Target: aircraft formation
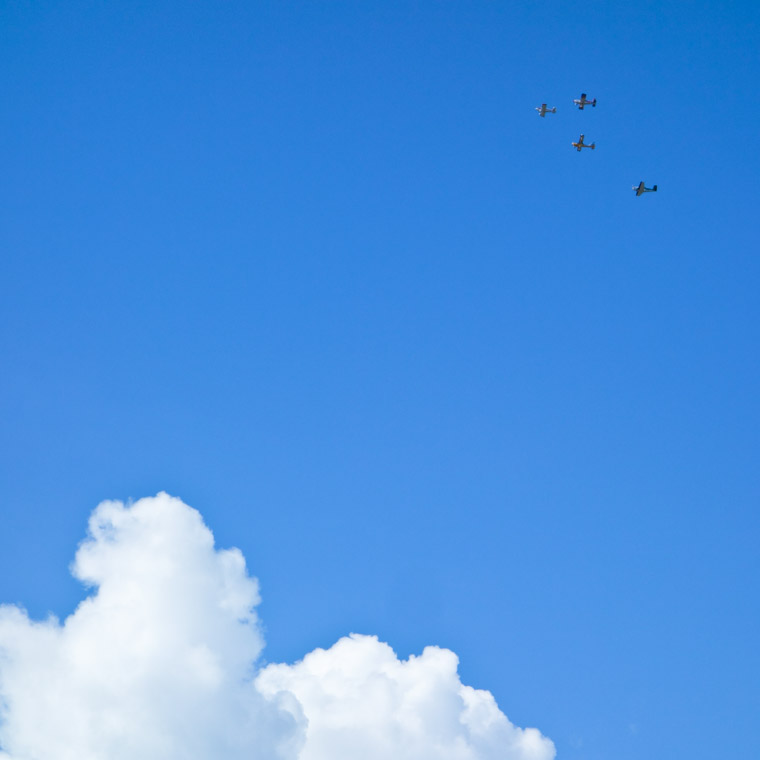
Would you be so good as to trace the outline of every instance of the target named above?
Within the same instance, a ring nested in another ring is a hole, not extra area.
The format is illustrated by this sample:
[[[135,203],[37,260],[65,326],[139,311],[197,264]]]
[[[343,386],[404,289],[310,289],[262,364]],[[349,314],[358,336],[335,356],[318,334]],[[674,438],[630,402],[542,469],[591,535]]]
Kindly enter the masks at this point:
[[[594,98],[589,100],[586,93],[582,93],[580,97],[573,100],[574,106],[575,104],[582,112],[586,106],[596,107],[598,99]],[[595,142],[589,143],[584,142],[585,135],[581,133],[579,139],[571,144],[579,153],[585,148],[595,149]],[[648,192],[657,192],[657,184],[648,189],[645,184],[642,180],[637,187],[637,184],[632,187],[637,197]],[[545,102],[535,109],[543,119],[547,113],[556,114],[556,107],[548,107]]]

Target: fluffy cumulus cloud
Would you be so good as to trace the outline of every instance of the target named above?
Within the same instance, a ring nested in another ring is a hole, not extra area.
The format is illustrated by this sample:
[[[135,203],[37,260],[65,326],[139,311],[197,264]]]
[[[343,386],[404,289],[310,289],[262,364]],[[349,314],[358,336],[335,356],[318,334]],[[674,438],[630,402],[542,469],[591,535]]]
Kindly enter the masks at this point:
[[[499,709],[491,693],[462,685],[457,674],[458,659],[453,652],[433,646],[427,647],[421,655],[401,662],[390,647],[373,637],[355,635],[339,640],[330,650],[316,650],[294,665],[269,665],[257,677],[257,685],[264,695],[292,694],[308,718],[306,744],[300,756],[301,760],[325,760],[329,758],[373,760],[497,760],[551,760],[554,756],[554,745],[535,729],[524,730],[514,726]]]
[[[454,653],[430,646],[421,655],[401,662],[390,648],[373,637],[353,635],[337,642],[331,649],[309,652],[300,663],[255,666],[264,644],[255,610],[259,600],[257,581],[248,575],[243,555],[236,549],[219,550],[198,512],[164,493],[129,505],[105,501],[91,515],[88,537],[79,548],[71,570],[93,593],[62,623],[53,618],[37,623],[16,606],[0,606],[0,760],[238,760],[387,760],[553,760],[554,745],[536,730],[515,728],[499,709],[490,693],[461,685]]]

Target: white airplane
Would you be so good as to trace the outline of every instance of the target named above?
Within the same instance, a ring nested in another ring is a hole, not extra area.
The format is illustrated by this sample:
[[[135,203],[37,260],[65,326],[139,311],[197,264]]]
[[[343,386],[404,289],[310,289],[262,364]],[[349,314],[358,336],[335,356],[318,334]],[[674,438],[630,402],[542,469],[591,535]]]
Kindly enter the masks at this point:
[[[595,143],[587,144],[584,143],[584,136],[585,135],[581,134],[578,142],[572,142],[572,146],[576,148],[578,152],[581,152],[582,148],[588,148],[595,149]]]
[[[657,187],[656,183],[652,188],[646,188],[643,181],[637,186],[633,186],[632,188],[635,192],[637,197],[641,195],[646,192],[657,192]]]
[[[595,107],[597,101],[595,97],[592,101],[587,99],[586,93],[582,93],[580,99],[573,99],[574,104],[578,106],[579,110],[584,110],[584,106],[589,105]]]
[[[540,116],[545,117],[546,112],[552,113],[556,113],[556,107],[551,108],[547,108],[547,106],[544,102],[540,107],[535,108],[534,110],[538,111]]]

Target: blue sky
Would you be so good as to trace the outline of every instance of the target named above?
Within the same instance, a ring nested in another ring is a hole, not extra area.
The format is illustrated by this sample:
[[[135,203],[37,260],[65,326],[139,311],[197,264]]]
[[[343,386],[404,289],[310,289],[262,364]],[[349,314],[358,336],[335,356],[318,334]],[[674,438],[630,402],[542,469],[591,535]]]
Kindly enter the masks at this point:
[[[239,546],[262,584],[267,660],[290,661],[351,631],[377,634],[404,656],[436,643],[458,652],[464,682],[491,690],[513,722],[540,727],[567,760],[746,754],[760,707],[758,568],[760,263],[757,214],[760,6],[749,2],[553,2],[93,3],[1,3],[0,189],[0,450],[0,601],[23,603],[34,616],[69,613],[83,594],[66,570],[96,503],[169,491],[201,511],[221,546]],[[569,145],[582,131],[598,148],[578,154]],[[584,90],[598,107],[578,112],[571,103]],[[659,193],[636,198],[629,188],[643,179]],[[532,109],[543,101],[559,110],[542,120]]]

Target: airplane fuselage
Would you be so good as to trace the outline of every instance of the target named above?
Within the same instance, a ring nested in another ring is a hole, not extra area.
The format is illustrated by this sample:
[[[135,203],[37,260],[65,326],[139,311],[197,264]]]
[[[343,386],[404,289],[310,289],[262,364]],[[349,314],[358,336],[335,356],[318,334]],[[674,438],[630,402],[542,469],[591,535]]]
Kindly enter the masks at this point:
[[[633,186],[632,188],[635,192],[637,197],[647,192],[657,192],[657,187],[656,183],[652,188],[645,188],[643,181],[637,186]]]
[[[579,153],[584,148],[588,148],[595,149],[595,143],[587,144],[584,141],[584,135],[582,134],[577,142],[573,142],[572,145]]]
[[[583,110],[586,105],[590,105],[595,108],[596,104],[596,98],[590,100],[586,99],[585,93],[584,95],[583,93],[580,99],[574,99],[574,104],[577,105],[580,110]]]

